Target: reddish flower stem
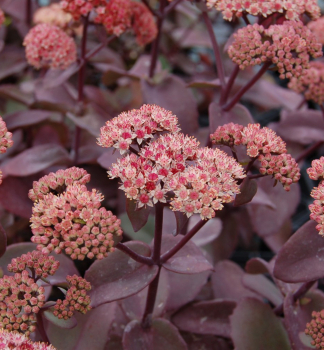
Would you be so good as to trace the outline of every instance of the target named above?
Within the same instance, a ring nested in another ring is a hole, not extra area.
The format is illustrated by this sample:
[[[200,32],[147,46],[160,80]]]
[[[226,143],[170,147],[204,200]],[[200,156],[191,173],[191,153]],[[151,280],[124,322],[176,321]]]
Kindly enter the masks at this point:
[[[43,318],[42,313],[44,312],[41,310],[36,314],[37,322],[37,326],[40,334],[44,342],[50,344],[50,342],[48,338],[44,327]]]
[[[209,221],[207,220],[200,220],[183,238],[182,240],[178,242],[175,246],[161,256],[160,261],[162,265],[165,262],[177,253],[193,236]]]
[[[324,144],[324,141],[318,141],[311,146],[306,149],[296,158],[296,162],[298,163],[303,159],[310,155],[317,149],[322,145]]]
[[[296,301],[300,298],[305,295],[314,284],[317,281],[308,281],[310,282],[306,282],[302,285],[300,287],[293,295],[293,300]],[[273,310],[276,315],[279,316],[283,314],[283,303],[279,305]]]
[[[226,103],[236,78],[240,70],[238,65],[236,65],[230,77],[224,90],[222,91],[220,100],[220,104],[222,105]]]
[[[250,179],[254,179],[266,176],[269,174],[251,174],[253,175],[248,175],[246,176]]]
[[[162,32],[162,27],[164,19],[164,11],[166,4],[166,0],[160,0],[160,9],[161,17],[158,18],[157,23],[157,27],[158,31],[157,36],[152,45],[151,54],[151,62],[149,72],[149,76],[151,79],[154,75],[157,63],[159,48]]]
[[[142,328],[149,328],[151,325],[152,316],[154,308],[158,287],[160,272],[160,260],[162,237],[163,214],[163,210],[164,206],[160,203],[157,203],[155,207],[156,212],[155,213],[155,224],[154,245],[152,255],[152,259],[155,265],[159,265],[159,270],[157,275],[154,280],[150,284],[147,296],[146,305],[142,321]]]
[[[212,23],[206,11],[204,11],[202,15],[204,20],[211,40],[214,53],[217,71],[218,76],[221,84],[222,90],[224,90],[226,84],[225,83],[225,76],[224,69],[222,61],[218,43],[213,29]]]
[[[125,245],[119,242],[115,247],[116,248],[129,256],[134,260],[140,263],[142,263],[151,266],[153,265],[153,259],[150,257],[146,257],[136,253],[136,252],[132,250]]]
[[[85,57],[84,62],[83,60],[82,64],[86,64],[86,62],[97,54],[100,50],[106,46],[117,37],[114,35],[112,35],[104,42],[100,44],[99,44],[94,48],[90,51],[88,53]]]
[[[302,107],[306,102],[306,101],[305,97],[304,97],[300,104],[297,106],[296,110],[300,110]]]
[[[153,15],[159,18],[160,17],[160,13],[159,13],[151,8],[151,7],[148,1],[146,0],[142,0],[142,1],[149,10]]]
[[[184,0],[173,0],[165,9],[164,13],[163,14],[164,17],[172,11],[177,5],[183,1]]]
[[[239,101],[246,91],[248,91],[261,77],[267,70],[271,64],[271,62],[265,62],[261,69],[260,69],[250,81],[237,92],[230,102],[227,103],[222,107],[223,111],[228,111],[232,109]]]
[[[136,155],[139,156],[139,152],[134,148],[131,146],[129,146],[129,150]]]

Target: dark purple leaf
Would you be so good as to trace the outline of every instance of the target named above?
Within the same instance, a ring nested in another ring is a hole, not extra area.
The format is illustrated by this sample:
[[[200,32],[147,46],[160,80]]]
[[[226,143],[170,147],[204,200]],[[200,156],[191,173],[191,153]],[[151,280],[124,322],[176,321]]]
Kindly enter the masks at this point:
[[[142,90],[145,102],[151,104],[156,104],[170,111],[178,117],[179,122],[182,132],[189,135],[193,134],[198,128],[198,115],[197,104],[191,93],[187,88],[183,80],[173,75],[170,75],[157,85],[152,85],[145,80],[141,80]]]
[[[189,241],[184,247],[167,261],[162,266],[168,270],[178,273],[189,274],[194,274],[199,273],[213,269],[213,267],[208,261],[205,257],[200,249],[193,242]],[[181,234],[181,236],[164,235],[162,241],[162,246],[161,250],[163,254],[168,251],[180,241],[184,238]]]
[[[269,306],[258,300],[250,298],[248,298],[241,301],[236,308],[232,316],[230,317],[232,329],[232,339],[235,346],[235,350],[275,350],[290,350],[291,348],[289,342],[288,336],[279,318],[277,318]]]
[[[250,274],[259,274],[268,273],[272,274],[272,270],[268,262],[260,258],[252,258],[246,263],[245,268],[246,272]]]
[[[263,297],[267,299],[276,306],[280,305],[283,301],[283,297],[279,290],[274,283],[267,278],[261,274],[244,274],[242,280],[242,284],[247,288]]]
[[[220,350],[229,350],[233,349],[230,345],[230,341],[226,339],[220,338],[213,335],[201,335],[190,333],[182,333],[182,335],[188,346],[188,350],[213,350],[211,349]]]
[[[173,232],[171,232],[175,235],[176,235],[180,234],[182,230],[186,225],[189,219],[188,218],[185,214],[177,211],[175,211],[173,212],[176,219],[176,230]]]
[[[190,302],[196,297],[206,283],[210,273],[209,271],[191,275],[174,273],[170,271],[167,271],[170,288],[169,295],[167,302],[167,310],[172,311],[176,310]]]
[[[115,116],[120,107],[119,107],[118,103],[114,97],[112,92],[109,90],[104,90],[101,88],[94,86],[90,85],[86,85],[84,88],[84,92],[87,98],[92,104],[97,106],[98,110],[96,111],[99,111],[105,115],[107,120],[111,118],[113,116]]]
[[[242,279],[244,275],[244,271],[238,265],[233,262],[228,260],[224,260],[217,263],[214,268],[215,271],[213,272],[211,281],[212,281],[213,294],[215,299],[220,299],[224,298],[233,300],[238,301],[247,297],[251,297],[260,298],[257,294],[253,292],[249,289],[244,286],[242,282]]]
[[[10,130],[21,127],[28,126],[35,124],[40,123],[49,118],[54,114],[53,112],[42,110],[28,110],[24,111],[20,111],[8,114],[4,117],[4,119],[7,125],[7,128]]]
[[[57,326],[57,327],[66,329],[70,329],[74,328],[77,324],[77,321],[75,317],[73,316],[70,318],[66,320],[62,319],[60,319],[53,314],[54,308],[52,308],[43,312],[44,317],[50,322]]]
[[[190,83],[187,85],[188,87],[197,88],[218,88],[220,87],[220,83],[219,79],[214,79],[216,80],[204,81],[199,81],[201,80],[194,81]]]
[[[208,221],[197,233],[196,233],[192,239],[191,239],[193,243],[200,247],[205,246],[208,244],[212,242],[220,236],[222,229],[222,221],[218,218],[214,218],[209,220]],[[197,224],[199,220],[200,222],[200,217],[195,215],[191,216],[189,220],[188,231],[192,229],[196,223]]]
[[[291,235],[293,230],[292,229],[292,223],[291,219],[288,219],[276,232],[270,235],[263,237],[263,239],[266,244],[274,253],[278,253],[284,244],[287,242]]]
[[[312,221],[308,221],[284,244],[277,257],[274,269],[274,276],[282,281],[294,283],[316,280],[324,276],[324,267],[323,263],[324,255],[324,238],[317,233],[316,226],[316,222]]]
[[[0,54],[0,60],[2,63],[0,67],[0,80],[1,80],[14,74],[19,73],[20,73],[26,68],[28,64],[25,58],[25,55],[24,50],[14,46],[8,45],[6,45],[4,49]]]
[[[145,288],[155,277],[158,270],[158,266],[149,266],[141,264],[135,261],[123,252],[117,250],[114,252],[109,254],[107,258],[95,261],[86,272],[85,277],[92,285],[92,289],[90,293],[93,307],[116,300],[122,299],[135,294]],[[149,246],[141,242],[133,241],[125,243],[126,245],[137,253],[149,257],[151,252]]]
[[[102,77],[102,82],[106,85],[108,86],[114,84],[119,78],[126,77],[137,80],[141,79],[140,78],[137,74],[132,74],[131,71],[128,71],[124,69],[111,64],[104,64],[103,69],[104,67],[104,73]]]
[[[11,99],[18,102],[28,106],[31,106],[35,101],[35,100],[32,93],[28,91],[29,92],[25,91],[21,88],[21,86],[10,84],[1,84],[0,89],[0,97],[6,98],[7,99]]]
[[[257,182],[256,180],[245,178],[240,187],[240,193],[236,195],[234,203],[233,203],[235,207],[251,202],[251,201],[257,192],[258,187]]]
[[[43,79],[44,88],[46,89],[51,88],[58,86],[59,86],[64,83],[73,75],[80,69],[80,65],[76,62],[72,64],[66,69],[64,70],[53,69],[49,69],[46,73]]]
[[[0,222],[0,258],[5,254],[7,246],[7,236],[5,231]]]
[[[126,201],[126,211],[129,219],[135,232],[137,232],[143,227],[144,227],[148,220],[149,215],[151,211],[151,207],[143,207],[139,209],[137,209],[136,202],[127,198]]]
[[[230,322],[229,317],[236,306],[236,302],[222,299],[220,300],[202,301],[186,307],[182,309],[172,317],[172,321],[180,330],[190,332],[201,334],[212,334],[228,338],[230,337]]]
[[[111,168],[111,165],[116,162],[117,162],[117,159],[121,157],[120,153],[117,151],[113,153],[113,151],[112,150],[108,150],[100,156],[97,160],[97,161],[103,168],[107,169],[107,170]]]
[[[208,48],[212,48],[211,45],[211,41],[209,36],[205,28],[204,27],[200,28],[196,26],[195,28],[192,28],[189,32],[187,28],[183,27],[179,27],[171,31],[172,36],[174,41],[178,42],[181,48],[202,47]]]
[[[33,147],[22,152],[13,158],[10,159],[2,168],[4,174],[14,176],[26,176],[34,174],[43,170],[55,164],[69,164],[71,161],[67,152],[64,147],[54,144],[46,144]]]
[[[168,321],[164,319],[154,319],[151,328],[147,329],[142,329],[140,322],[136,321],[137,320],[132,321],[126,326],[123,337],[123,344],[124,350],[166,350],[164,349],[173,350],[187,350],[186,344],[176,328]]]
[[[276,209],[277,207],[275,203],[273,202],[273,198],[271,199],[268,193],[266,193],[260,186],[257,188],[257,192],[256,194],[253,198],[251,202],[251,204],[255,204],[258,205],[260,204],[268,207],[271,209]]]

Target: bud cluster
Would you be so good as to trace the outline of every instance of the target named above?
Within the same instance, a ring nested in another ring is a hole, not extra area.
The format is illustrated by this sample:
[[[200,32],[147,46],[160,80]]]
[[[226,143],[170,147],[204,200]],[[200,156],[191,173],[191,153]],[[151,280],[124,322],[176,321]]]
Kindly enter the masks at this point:
[[[36,10],[33,17],[33,22],[36,24],[46,23],[52,25],[54,25],[60,28],[65,31],[67,30],[69,24],[72,20],[72,16],[71,14],[64,11],[59,4],[55,3],[54,3],[47,6],[43,6]]]
[[[12,137],[12,133],[8,131],[6,124],[3,120],[1,116],[0,117],[0,153],[4,153],[8,150],[6,149],[10,147],[13,145]],[[0,170],[0,185],[2,182],[2,173]]]
[[[317,349],[324,349],[324,310],[322,310],[318,312],[313,311],[312,314],[312,320],[308,323],[306,324],[306,328],[305,332],[306,334],[311,336],[312,340],[311,345],[312,345]]]
[[[215,7],[217,10],[222,12],[224,19],[230,21],[235,17],[241,17],[244,13],[250,15],[268,17],[275,13],[283,14],[287,20],[298,20],[301,15],[305,13],[312,19],[315,19],[319,17],[321,12],[316,0],[270,0],[264,1],[252,0],[248,1],[242,0],[206,0],[208,9]]]
[[[61,299],[57,300],[56,304],[54,308],[53,314],[60,319],[67,319],[71,318],[76,311],[84,314],[91,309],[90,304],[91,301],[89,295],[88,297],[87,292],[91,290],[91,286],[89,282],[82,278],[76,275],[71,276],[67,276],[67,280],[70,286],[63,301]]]
[[[101,259],[107,256],[109,252],[114,251],[115,240],[119,240],[122,233],[120,226],[120,220],[109,211],[100,206],[104,196],[95,190],[88,191],[85,185],[76,184],[67,186],[66,191],[58,196],[51,193],[44,196],[42,200],[34,203],[33,212],[31,219],[31,225],[33,236],[31,241],[38,244],[37,249],[42,251],[46,255],[52,251],[59,253],[63,251],[73,259],[83,260],[85,257]]]
[[[99,6],[103,6],[106,4],[106,0],[61,0],[60,5],[63,10],[69,13],[73,16],[73,19],[77,21],[79,20],[81,16],[85,16],[89,14],[93,9]]]
[[[65,69],[74,62],[76,61],[76,45],[73,39],[66,34],[63,30],[56,26],[47,23],[43,23],[37,25],[31,29],[25,38],[23,44],[26,48],[26,56],[28,63],[38,69],[44,67]]]
[[[322,157],[319,159],[313,160],[311,164],[312,165],[310,169],[309,167],[307,170],[308,176],[309,174],[310,179],[314,180],[318,180],[322,181],[324,178],[324,157]]]
[[[38,276],[46,279],[50,275],[54,275],[60,265],[59,261],[56,261],[54,257],[46,255],[38,251],[33,251],[22,255],[22,256],[12,259],[10,264],[8,264],[7,268],[9,272],[13,272],[16,273],[24,271],[28,268]]]
[[[31,341],[26,335],[13,331],[7,331],[3,329],[0,329],[0,348],[4,350],[14,349],[17,350],[56,350],[52,345],[48,345],[44,343],[36,342]]]
[[[247,149],[247,155],[252,158],[256,158],[260,161],[261,165],[259,170],[262,175],[272,175],[275,179],[281,183],[286,191],[290,191],[290,185],[298,181],[300,177],[300,170],[295,160],[287,152],[285,142],[272,130],[266,127],[260,128],[260,124],[249,124],[248,126],[244,127],[238,124],[229,123],[219,127],[216,130],[211,136],[212,142],[218,145],[225,145],[231,147],[235,145],[245,145]]]
[[[17,273],[13,276],[5,276],[0,279],[0,327],[10,331],[15,330],[25,333],[27,335],[35,330],[35,324],[36,318],[35,314],[39,312],[40,308],[44,305],[45,299],[44,288],[38,285],[33,279],[29,277],[28,272],[25,270],[20,273]]]
[[[276,65],[281,79],[299,77],[305,69],[309,67],[310,56],[315,58],[322,56],[322,45],[316,41],[314,34],[305,26],[301,22],[287,21],[280,25],[271,25],[267,30],[261,25],[255,24],[239,29],[234,36],[234,43],[228,48],[228,53],[233,62],[239,65],[240,69],[244,69],[249,66],[259,65],[264,62],[270,62]]]
[[[324,16],[323,16],[318,19],[314,21],[310,21],[307,25],[307,26],[315,36],[317,40],[317,42],[322,43],[320,44],[324,45]]]
[[[4,12],[0,9],[0,26],[2,26],[2,25],[5,21],[5,16]]]

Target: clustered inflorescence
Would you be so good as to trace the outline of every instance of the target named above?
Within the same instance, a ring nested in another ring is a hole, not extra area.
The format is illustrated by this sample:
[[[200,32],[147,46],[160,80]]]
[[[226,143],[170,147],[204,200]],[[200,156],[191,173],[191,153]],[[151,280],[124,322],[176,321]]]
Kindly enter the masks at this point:
[[[244,69],[249,66],[257,65],[266,62],[276,65],[281,79],[299,77],[305,69],[309,68],[309,62],[310,56],[315,58],[322,55],[322,45],[318,43],[313,33],[305,26],[301,22],[287,21],[280,25],[271,25],[267,30],[260,24],[249,25],[239,30],[234,36],[234,41],[227,51],[232,61],[239,65],[240,69]]]
[[[0,117],[0,153],[4,153],[8,150],[6,149],[10,147],[13,145],[12,137],[12,133],[8,131],[6,124],[3,120],[1,116]],[[0,170],[0,185],[2,182],[2,173]]]
[[[91,290],[91,286],[89,282],[82,278],[76,275],[72,276],[67,276],[67,280],[69,285],[69,289],[67,290],[65,298],[63,301],[60,299],[55,303],[53,314],[60,319],[67,319],[71,318],[76,311],[80,312],[84,314],[91,309],[90,304],[90,298],[86,293]]]
[[[305,13],[312,19],[317,19],[320,15],[320,9],[316,0],[274,0],[262,1],[252,0],[248,1],[242,0],[206,0],[208,8],[213,8],[214,6],[217,10],[222,12],[224,19],[230,21],[235,17],[241,17],[244,13],[250,15],[268,17],[276,13],[284,15],[285,18],[289,20],[298,20],[301,15]]]
[[[71,14],[63,10],[59,4],[55,3],[54,3],[47,6],[41,7],[34,13],[33,20],[34,23],[37,24],[45,23],[57,26],[58,27],[65,31],[67,30],[68,26],[72,19],[73,18]]]
[[[122,182],[120,189],[124,190],[127,197],[137,202],[138,207],[149,205],[150,206],[158,202],[167,202],[170,195],[169,202],[173,210],[185,213],[188,217],[195,213],[199,213],[202,219],[209,219],[215,216],[215,211],[223,208],[222,203],[232,202],[239,191],[237,180],[245,177],[243,169],[234,159],[218,149],[199,148],[199,143],[195,138],[186,136],[179,132],[178,120],[172,113],[157,106],[144,105],[142,108],[125,113],[107,122],[101,130],[101,134],[98,140],[99,144],[105,147],[114,147],[120,150],[124,157],[115,162],[108,173],[111,178],[120,178]],[[154,134],[160,133],[159,137],[153,139]],[[125,153],[130,150],[136,153]]]
[[[2,25],[5,21],[5,16],[4,12],[0,9],[0,26],[2,26]]]
[[[318,312],[314,311],[312,313],[312,319],[308,324],[307,322],[305,333],[310,336],[311,336],[312,339],[311,344],[317,349],[324,349],[324,310]]]
[[[298,181],[300,177],[300,170],[295,160],[287,152],[285,143],[274,131],[266,127],[260,128],[260,124],[250,124],[244,127],[238,124],[230,123],[225,125],[218,127],[215,132],[211,137],[212,142],[218,145],[226,145],[230,147],[237,145],[245,145],[247,150],[247,155],[260,161],[261,166],[259,170],[262,175],[272,175],[277,181],[281,182],[285,190],[290,191],[290,185]]]
[[[33,214],[31,218],[31,225],[33,236],[31,240],[38,245],[38,249],[47,254],[53,251],[60,253],[63,251],[73,259],[83,260],[86,257],[92,259],[94,258],[101,259],[107,256],[109,252],[115,251],[114,245],[121,239],[122,231],[120,227],[120,220],[109,211],[101,207],[102,195],[94,189],[90,192],[84,184],[90,180],[90,175],[85,170],[74,167],[66,170],[59,170],[56,174],[51,173],[33,184],[33,188],[29,194],[30,198],[34,200]]]
[[[23,44],[26,48],[26,57],[28,62],[37,69],[45,67],[64,69],[74,62],[76,61],[76,45],[73,39],[66,34],[62,29],[54,25],[46,23],[42,23],[37,25],[31,29],[25,38]]]
[[[324,236],[324,209],[323,211],[324,205],[324,181],[323,183],[324,175],[324,156],[319,159],[312,161],[312,167],[307,169],[307,173],[312,180],[320,180],[318,187],[314,187],[311,193],[311,195],[315,200],[309,207],[311,213],[310,215],[310,219],[318,223],[316,228],[321,236]]]
[[[320,44],[324,45],[324,16],[323,16],[318,19],[314,21],[310,21],[307,25],[307,26],[312,32],[315,36],[317,40],[317,42],[322,43]]]
[[[20,350],[56,350],[52,345],[48,345],[44,343],[31,341],[26,335],[13,331],[7,331],[3,329],[0,329],[0,349],[7,350],[11,349]]]

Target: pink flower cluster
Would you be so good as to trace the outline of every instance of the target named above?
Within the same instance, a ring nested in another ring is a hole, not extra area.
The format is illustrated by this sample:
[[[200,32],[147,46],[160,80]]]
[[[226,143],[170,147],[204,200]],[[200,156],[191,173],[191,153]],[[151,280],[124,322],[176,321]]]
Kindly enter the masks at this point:
[[[310,21],[307,25],[307,26],[315,36],[317,40],[317,42],[322,43],[320,44],[324,45],[324,16],[321,17],[315,21]]]
[[[103,147],[116,147],[122,155],[127,151],[132,144],[140,146],[149,141],[156,133],[165,131],[174,132],[179,131],[178,120],[171,112],[155,105],[143,105],[140,109],[136,109],[122,113],[116,117],[106,122],[105,126],[101,128],[100,136],[98,139],[98,144]]]
[[[324,157],[322,157],[319,159],[313,160],[311,164],[312,165],[310,169],[309,167],[307,170],[308,176],[309,174],[310,179],[314,180],[318,180],[322,181],[324,178]]]
[[[0,9],[0,26],[2,26],[2,25],[5,21],[5,16],[4,12]]]
[[[212,150],[207,148],[199,149],[199,141],[179,133],[162,135],[142,149],[139,156],[132,154],[118,160],[108,173],[112,178],[120,178],[124,184],[119,188],[125,191],[126,196],[137,201],[139,207],[159,202],[166,202],[166,194],[170,191],[174,193],[174,197],[170,203],[173,210],[184,212],[188,217],[195,213],[199,213],[202,219],[209,219],[215,216],[215,210],[220,210],[223,202],[230,202],[234,200],[234,195],[240,191],[235,179],[244,178],[243,168],[231,157],[219,150]]]
[[[87,292],[91,290],[91,286],[89,282],[82,278],[76,275],[71,276],[67,276],[67,280],[70,286],[63,301],[61,299],[57,300],[56,304],[54,308],[53,314],[60,319],[67,319],[71,318],[76,311],[84,314],[91,309],[90,304],[91,301],[89,295],[88,297]]]
[[[313,19],[317,19],[320,15],[320,9],[316,0],[270,0],[264,1],[252,0],[248,1],[244,0],[206,0],[208,8],[212,8],[214,7],[219,11],[221,11],[224,19],[230,21],[235,17],[241,17],[244,13],[256,16],[268,17],[275,13],[283,13],[286,19],[291,20],[298,20],[301,15],[305,13]]]
[[[71,14],[66,12],[61,8],[60,4],[54,3],[47,6],[41,7],[35,11],[33,18],[33,22],[36,24],[46,23],[57,26],[58,27],[65,31],[66,31],[69,24],[72,20],[72,16]]]
[[[249,124],[248,126],[244,127],[238,124],[229,123],[219,127],[216,130],[211,136],[212,142],[218,145],[224,145],[232,147],[235,145],[245,145],[247,148],[247,155],[252,158],[256,158],[261,162],[260,173],[264,175],[272,175],[277,181],[281,182],[285,190],[289,191],[291,183],[298,182],[300,175],[300,170],[295,160],[287,152],[285,142],[272,130],[266,127],[260,128],[260,124]]]
[[[52,345],[48,345],[44,343],[36,342],[32,342],[26,335],[13,331],[7,331],[3,329],[0,329],[0,349],[7,350],[15,349],[16,350],[56,350]]]
[[[39,312],[40,308],[44,305],[45,299],[44,288],[35,283],[34,279],[30,278],[27,271],[25,270],[20,273],[17,273],[13,276],[5,276],[0,279],[0,327],[10,331],[15,330],[28,334],[31,332],[35,331],[35,324],[36,318],[35,314]]]
[[[31,225],[33,236],[31,241],[38,244],[37,249],[48,255],[52,250],[59,254],[63,251],[73,259],[83,260],[85,257],[101,259],[107,256],[109,252],[114,251],[115,240],[119,241],[122,234],[120,227],[120,220],[109,211],[102,207],[100,208],[103,197],[97,190],[88,191],[85,185],[75,184],[67,187],[65,192],[57,196],[50,193],[45,196],[42,200],[34,203],[33,212],[31,219]]]
[[[267,61],[276,65],[281,79],[298,77],[302,74],[303,70],[308,68],[310,56],[315,58],[322,55],[322,46],[317,42],[315,37],[309,29],[300,22],[291,21],[287,21],[280,25],[272,25],[267,29],[258,24],[250,25],[239,30],[234,36],[234,43],[228,48],[228,53],[233,62],[239,65],[240,69],[244,69],[249,66],[257,65]]]
[[[4,153],[8,150],[6,149],[10,147],[13,145],[12,137],[12,133],[7,130],[6,124],[3,120],[1,116],[0,117],[0,153]],[[0,185],[2,182],[2,173],[0,170]]]
[[[93,9],[99,6],[103,6],[106,4],[106,0],[61,0],[60,5],[63,10],[69,13],[73,16],[73,19],[77,21],[79,20],[81,16],[85,16],[89,14]]]
[[[66,34],[62,29],[51,24],[43,23],[44,24],[39,24],[32,28],[26,36],[23,43],[26,48],[26,56],[28,63],[38,69],[43,67],[47,67],[63,69],[67,68],[71,64],[76,61],[76,45],[73,39]]]
[[[317,349],[324,349],[324,310],[322,310],[318,312],[314,311],[312,313],[312,319],[308,324],[307,322],[305,333],[310,336],[311,336],[312,340],[311,345],[312,345]]]
[[[34,273],[35,275],[46,279],[50,275],[54,275],[60,265],[59,261],[56,261],[54,257],[46,255],[38,251],[33,251],[22,255],[22,256],[12,259],[10,265],[9,263],[7,267],[8,271],[16,273],[22,272],[28,268],[31,270],[32,274]]]
[[[311,61],[309,67],[309,69],[305,69],[302,73],[298,78],[293,77],[288,84],[289,88],[299,93],[303,93],[307,101],[308,100],[312,100],[317,103],[321,105],[324,101],[324,63],[319,61]]]
[[[127,30],[132,29],[136,36],[137,41],[139,45],[145,45],[153,41],[157,34],[157,27],[153,15],[145,5],[137,1],[123,0],[111,0],[103,6],[96,7],[97,17],[95,18],[95,22],[103,24],[109,34],[114,34],[118,37]]]
[[[35,201],[45,198],[43,197],[49,193],[52,193],[56,195],[64,192],[69,185],[78,184],[83,185],[87,184],[90,180],[91,175],[87,173],[87,171],[81,168],[73,167],[63,170],[62,168],[55,173],[50,173],[41,178],[37,181],[33,181],[33,189],[30,190],[28,195],[31,200]]]

